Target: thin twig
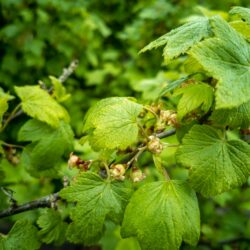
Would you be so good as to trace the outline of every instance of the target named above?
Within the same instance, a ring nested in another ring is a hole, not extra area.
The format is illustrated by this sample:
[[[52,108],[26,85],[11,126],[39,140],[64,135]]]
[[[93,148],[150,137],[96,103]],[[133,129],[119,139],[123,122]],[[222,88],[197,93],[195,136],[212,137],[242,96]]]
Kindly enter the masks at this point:
[[[54,203],[60,199],[59,194],[60,193],[54,193],[49,195],[48,195],[39,199],[32,201],[26,203],[21,205],[16,205],[15,207],[11,207],[7,209],[0,212],[0,218],[8,217],[9,216],[23,212],[31,210],[38,208],[51,207],[53,207]]]
[[[0,141],[0,144],[7,147],[12,148],[19,148],[23,149],[24,147],[25,146],[13,144],[7,143],[3,141]]]
[[[58,78],[61,83],[65,82],[71,74],[75,71],[78,66],[79,62],[78,60],[74,60],[70,63],[69,67],[65,68],[64,67],[62,74],[58,77],[60,78]]]
[[[78,65],[78,60],[74,60],[70,63],[69,67],[65,68],[64,68],[62,73],[58,78],[61,83],[65,82],[72,73],[74,72]],[[8,124],[9,122],[18,117],[24,113],[22,109],[21,108],[21,103],[16,106],[16,107],[9,116],[6,120],[3,126],[0,130],[0,132],[2,132]],[[53,85],[51,88],[47,89],[48,93],[51,93],[53,90]],[[42,81],[41,83],[43,83]]]
[[[145,145],[141,147],[139,147],[137,148],[132,158],[128,161],[126,165],[127,165],[127,168],[129,168],[133,163],[137,161],[140,155],[146,150],[146,146]]]

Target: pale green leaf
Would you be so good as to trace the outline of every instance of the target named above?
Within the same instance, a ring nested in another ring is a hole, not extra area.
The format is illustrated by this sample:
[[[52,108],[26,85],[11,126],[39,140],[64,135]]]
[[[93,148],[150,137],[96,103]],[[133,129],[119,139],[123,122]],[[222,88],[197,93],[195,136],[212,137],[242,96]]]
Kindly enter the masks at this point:
[[[60,123],[60,120],[64,120],[68,122],[69,118],[67,111],[52,98],[46,91],[42,89],[38,86],[26,86],[22,87],[14,87],[17,94],[22,101],[22,110],[30,116],[48,124],[54,127],[58,127]]]
[[[195,246],[199,238],[200,228],[199,208],[195,192],[183,181],[170,180],[172,181],[160,181],[143,185],[133,195],[126,209],[122,226],[121,233],[122,237],[127,237],[136,236],[141,246],[142,250],[154,249],[171,250],[176,250],[180,248],[182,241]]]
[[[14,97],[6,93],[5,94],[1,88],[0,89],[0,126],[1,128],[2,119],[4,114],[8,109],[8,101],[12,100]]]
[[[210,31],[209,20],[204,17],[195,19],[194,21],[185,24],[173,30],[152,42],[139,52],[145,52],[145,51],[165,45],[163,54],[167,60],[169,60],[179,56],[180,55],[186,53],[192,46],[200,41],[204,38],[210,36]]]
[[[52,83],[53,87],[53,95],[58,102],[63,102],[69,99],[70,98],[70,94],[67,94],[67,92],[61,81],[57,78],[53,76],[51,76],[49,77]]]
[[[23,250],[33,250],[40,249],[40,242],[39,242],[37,233],[38,231],[36,227],[32,225],[29,221],[22,220],[18,220],[15,224],[8,234],[8,235],[5,236],[0,234],[0,249],[3,250],[16,250],[14,249]]]
[[[38,234],[41,238],[42,242],[49,244],[53,243],[56,245],[61,245],[65,242],[66,238],[65,237],[68,224],[67,223],[63,221],[63,219],[61,215],[58,211],[51,209],[44,209],[42,212],[41,216],[38,218],[37,223],[40,228],[41,228]]]
[[[213,89],[212,87],[208,85],[203,83],[198,83],[200,84],[189,84],[182,88],[179,88],[174,94],[175,96],[180,95],[182,95],[181,98],[178,103],[177,109],[177,113],[178,117],[180,120],[186,115],[192,111],[193,111],[199,108],[205,113],[209,110],[212,105],[213,101]]]
[[[236,108],[230,109],[224,109],[214,110],[214,111],[209,119],[213,121],[213,125],[214,124],[222,126],[228,126],[232,128],[248,128],[250,125],[250,101],[247,101],[249,102],[243,104]]]
[[[190,76],[186,76],[184,77],[183,77],[177,80],[170,83],[163,87],[161,92],[160,95],[160,96],[164,96],[167,93],[175,89],[181,85],[183,83],[188,80]]]
[[[139,130],[137,120],[138,115],[142,110],[142,105],[141,105],[122,97],[112,97],[100,101],[92,108],[88,112],[85,119],[84,132],[90,131],[89,138],[90,143],[94,150],[109,149],[124,149],[137,141],[138,134]]]
[[[230,24],[235,30],[243,35],[245,39],[248,39],[246,40],[250,41],[250,24],[249,26],[246,22],[239,20],[231,22],[230,23]]]
[[[121,222],[125,207],[130,197],[132,190],[128,183],[119,181],[111,181],[107,179],[103,179],[95,173],[89,172],[85,172],[78,176],[74,182],[70,186],[65,188],[60,192],[60,196],[70,202],[77,202],[76,207],[72,210],[71,215],[72,222],[69,226],[67,233],[67,236],[70,241],[77,243],[83,243],[87,245],[95,243],[99,240],[103,233],[105,220],[108,218],[117,223]]]
[[[194,125],[189,132],[183,139],[183,143],[176,152],[177,161],[186,167],[190,168],[189,175],[191,184],[195,190],[200,192],[205,196],[213,196],[229,190],[233,188],[238,187],[245,183],[250,174],[250,147],[246,142],[239,140],[227,140],[221,131],[207,125]]]
[[[229,13],[229,14],[234,15],[235,15],[235,14],[240,16],[243,19],[250,25],[250,9],[248,8],[241,7],[239,6],[235,6],[237,7],[233,7]]]
[[[58,128],[52,128],[48,125],[39,121],[32,119],[34,120],[30,120],[23,125],[18,134],[18,139],[21,141],[32,141],[32,144],[28,145],[29,149],[26,153],[28,153],[30,160],[30,166],[28,167],[30,171],[39,173],[40,170],[44,170],[52,168],[56,166],[64,154],[69,154],[73,149],[73,144],[74,136],[70,125],[62,121],[61,120],[60,124]],[[29,146],[32,145],[32,147]]]
[[[219,80],[216,93],[216,108],[233,108],[238,106],[250,99],[250,46],[244,38],[228,24],[219,17],[211,18],[211,24],[216,37],[212,38],[209,38],[193,47],[190,53],[213,77]]]

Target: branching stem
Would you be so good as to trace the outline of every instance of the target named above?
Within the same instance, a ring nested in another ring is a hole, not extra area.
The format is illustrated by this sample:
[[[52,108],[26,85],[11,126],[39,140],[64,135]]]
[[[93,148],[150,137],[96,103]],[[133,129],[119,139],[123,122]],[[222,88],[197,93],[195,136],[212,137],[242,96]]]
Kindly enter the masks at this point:
[[[53,207],[54,203],[60,199],[60,198],[58,193],[54,193],[49,195],[48,195],[39,199],[25,203],[25,204],[13,206],[7,209],[0,212],[0,218],[2,218],[17,214],[23,212],[39,208],[52,207]]]

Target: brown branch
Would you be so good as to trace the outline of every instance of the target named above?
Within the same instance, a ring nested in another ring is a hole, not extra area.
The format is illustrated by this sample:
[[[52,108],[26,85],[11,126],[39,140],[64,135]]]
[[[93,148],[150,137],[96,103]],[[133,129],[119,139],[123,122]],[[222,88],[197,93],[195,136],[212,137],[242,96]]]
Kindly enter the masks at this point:
[[[168,137],[175,134],[176,132],[176,130],[175,129],[171,129],[173,130],[166,131],[156,134],[157,137],[161,139]]]
[[[78,60],[74,60],[70,63],[69,67],[65,68],[64,67],[62,74],[58,77],[60,78],[58,78],[61,83],[65,82],[69,77],[76,69],[78,66],[79,62]]]
[[[0,212],[0,218],[2,218],[6,217],[20,213],[31,210],[39,208],[52,207],[53,207],[54,203],[60,199],[59,194],[60,193],[54,193],[49,195],[48,195],[36,200],[28,202],[24,204],[20,205],[16,205],[9,208]]]
[[[0,218],[8,217],[9,216],[39,208],[49,207],[53,207],[56,201],[60,200],[59,193],[54,193],[33,201],[31,201],[21,205],[13,205],[7,209],[0,212]],[[128,163],[129,163],[130,166],[134,161],[137,161],[138,157],[144,152],[146,148],[146,144],[141,144],[133,153],[132,157]],[[156,134],[157,137],[161,139],[172,135],[175,134],[175,130],[171,130],[169,131],[163,132]]]

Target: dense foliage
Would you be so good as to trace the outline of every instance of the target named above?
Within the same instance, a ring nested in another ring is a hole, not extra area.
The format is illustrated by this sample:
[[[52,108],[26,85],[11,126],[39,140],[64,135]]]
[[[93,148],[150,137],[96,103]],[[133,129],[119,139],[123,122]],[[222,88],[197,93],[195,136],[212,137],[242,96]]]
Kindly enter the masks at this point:
[[[178,24],[179,17],[185,16],[197,2],[192,2],[180,1],[178,6],[172,1],[139,1],[133,4],[128,1],[111,1],[107,3],[96,1],[41,1],[2,1],[4,26],[0,31],[0,38],[3,42],[0,77],[1,84],[0,95],[0,152],[1,156],[0,175],[0,216],[1,220],[0,249],[39,249],[44,243],[59,247],[68,242],[85,246],[99,246],[103,249],[215,249],[248,249],[250,239],[249,204],[250,148],[249,144],[250,110],[249,66],[250,62],[250,8],[234,7],[230,12],[214,11],[199,7],[200,13],[186,18],[178,28],[170,29]],[[160,72],[161,50],[147,51],[163,46],[164,61]],[[79,66],[74,62],[61,73],[64,63],[79,59]],[[172,29],[167,33],[144,47],[154,37]],[[219,1],[224,8],[229,7],[231,1]],[[18,215],[20,208],[27,212]],[[114,16],[109,14],[115,8]],[[140,55],[136,53],[142,48]]]

